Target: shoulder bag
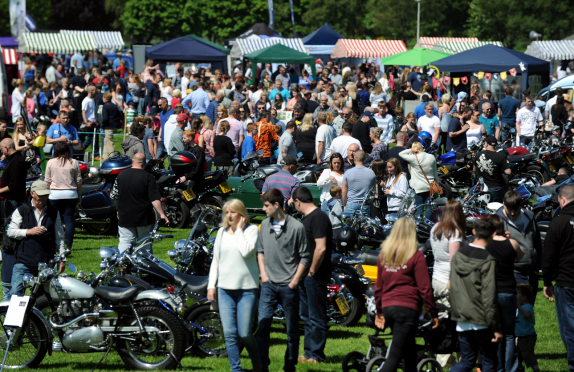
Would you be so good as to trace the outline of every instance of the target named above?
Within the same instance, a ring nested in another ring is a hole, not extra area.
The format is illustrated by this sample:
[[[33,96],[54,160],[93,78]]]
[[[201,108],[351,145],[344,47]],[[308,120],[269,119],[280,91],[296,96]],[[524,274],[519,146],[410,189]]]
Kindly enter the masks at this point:
[[[430,194],[438,193],[439,195],[443,195],[443,190],[440,186],[436,181],[436,180],[431,183],[425,173],[419,161],[418,162],[418,158],[415,154],[415,159],[416,159],[419,166],[425,178],[429,184],[430,188]]]

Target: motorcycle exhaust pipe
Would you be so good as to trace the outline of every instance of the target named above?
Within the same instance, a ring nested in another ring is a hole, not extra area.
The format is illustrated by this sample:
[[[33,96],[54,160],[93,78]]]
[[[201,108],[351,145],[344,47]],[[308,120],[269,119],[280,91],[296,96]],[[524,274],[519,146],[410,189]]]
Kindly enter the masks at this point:
[[[81,217],[74,220],[77,222],[84,223],[101,224],[105,224],[110,222],[110,220],[109,218],[105,219],[94,219],[86,217]]]
[[[61,325],[54,322],[52,318],[58,315],[54,313],[49,317],[49,322],[52,328],[55,329],[64,329],[87,318],[92,317],[98,317],[100,313],[88,313],[84,314],[69,322]]]

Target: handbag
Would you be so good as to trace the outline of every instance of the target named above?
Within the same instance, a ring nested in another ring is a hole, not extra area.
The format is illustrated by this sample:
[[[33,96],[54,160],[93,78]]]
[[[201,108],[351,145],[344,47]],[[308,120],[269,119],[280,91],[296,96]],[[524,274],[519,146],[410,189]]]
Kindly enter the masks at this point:
[[[438,193],[439,195],[443,195],[444,191],[436,181],[430,182],[418,160],[418,158],[415,154],[415,159],[416,159],[422,172],[425,177],[425,178],[429,184],[430,188],[430,194]]]

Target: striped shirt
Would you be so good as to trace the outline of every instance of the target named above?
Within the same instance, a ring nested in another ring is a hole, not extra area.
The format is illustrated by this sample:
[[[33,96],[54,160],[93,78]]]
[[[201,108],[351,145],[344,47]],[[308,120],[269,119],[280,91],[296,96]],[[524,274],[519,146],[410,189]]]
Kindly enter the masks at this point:
[[[374,116],[378,126],[379,127],[384,130],[383,131],[380,137],[380,141],[381,141],[387,144],[391,142],[393,136],[394,130],[394,121],[391,115],[387,113],[385,117],[383,117],[378,114]]]
[[[280,171],[268,177],[263,186],[262,191],[263,193],[272,188],[275,188],[281,191],[284,197],[286,202],[290,199],[294,190],[300,187],[300,182],[296,178],[292,176],[290,172],[285,170],[280,170]]]

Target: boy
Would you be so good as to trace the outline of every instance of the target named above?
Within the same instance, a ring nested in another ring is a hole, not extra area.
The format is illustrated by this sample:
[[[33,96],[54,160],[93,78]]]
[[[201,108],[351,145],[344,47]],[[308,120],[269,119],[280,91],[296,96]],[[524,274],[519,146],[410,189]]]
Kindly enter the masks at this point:
[[[537,336],[534,326],[535,326],[535,318],[533,308],[533,306],[529,303],[532,295],[533,295],[531,286],[527,284],[517,284],[517,308],[515,333],[517,337],[517,346],[520,365],[524,359],[524,361],[528,367],[532,368],[533,372],[537,372],[540,371],[535,353],[534,352]]]
[[[247,125],[247,134],[242,144],[241,150],[241,159],[242,159],[250,153],[253,152],[257,152],[255,142],[253,138],[253,136],[257,134],[257,127],[255,124],[251,123]]]
[[[36,131],[38,137],[42,136],[46,136],[47,131],[47,127],[45,125],[41,124],[37,126]],[[41,160],[40,152],[39,148],[35,147],[34,150],[36,157],[37,163],[40,164]]]
[[[558,142],[562,138],[561,133],[561,128],[558,126],[553,126],[552,130],[552,134],[549,139],[551,143]]]
[[[341,203],[342,195],[342,190],[340,186],[333,185],[330,189],[330,195],[333,198],[326,202],[326,208],[328,209],[328,213],[333,229],[333,233],[336,237],[337,232],[342,226],[341,216],[343,212]]]
[[[126,114],[127,118],[126,117],[127,124],[128,128],[129,126],[130,128],[134,121],[136,113],[135,108],[135,103],[132,101],[130,101],[127,103],[128,107],[126,110]]]

